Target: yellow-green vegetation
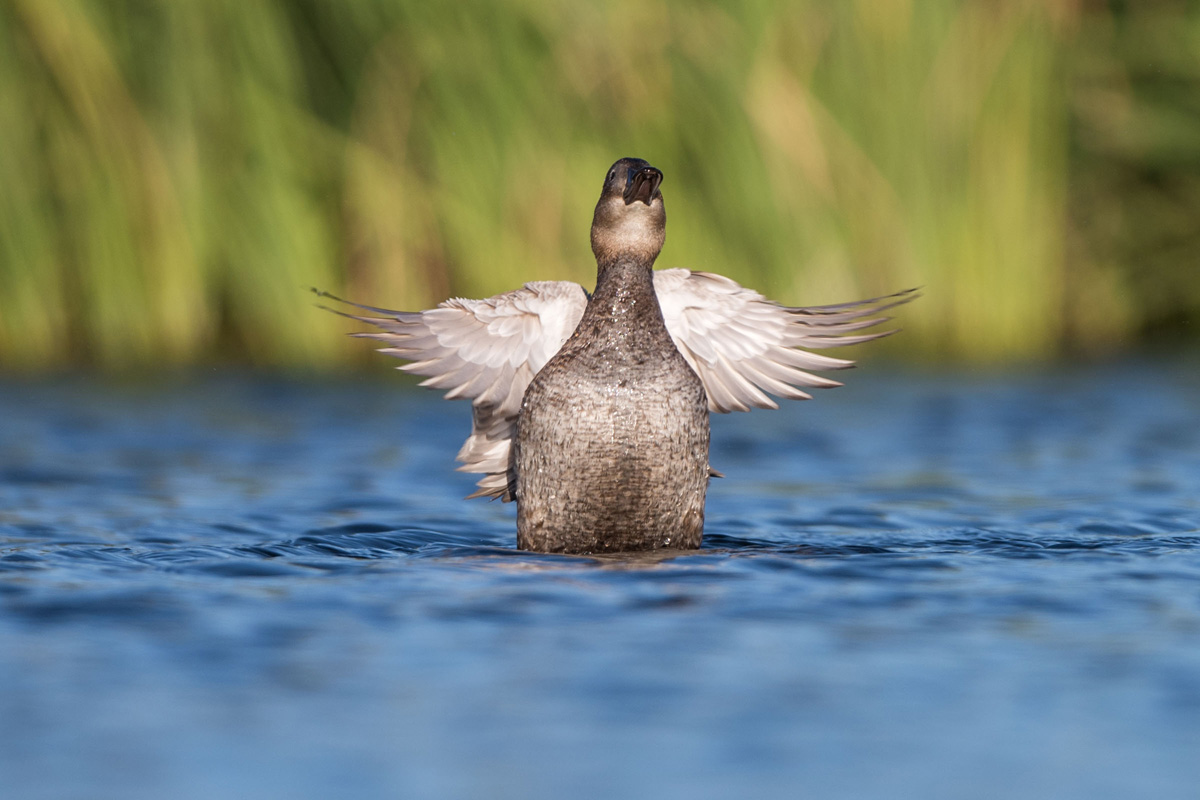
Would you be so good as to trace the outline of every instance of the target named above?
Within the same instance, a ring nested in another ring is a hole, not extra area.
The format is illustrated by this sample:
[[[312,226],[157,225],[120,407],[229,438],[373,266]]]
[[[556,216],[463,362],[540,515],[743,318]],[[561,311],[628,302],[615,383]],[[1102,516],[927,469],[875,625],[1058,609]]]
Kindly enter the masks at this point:
[[[482,296],[538,279],[593,280],[586,228],[605,168],[620,155],[643,156],[665,171],[669,241],[658,265],[717,270],[789,304],[824,304],[921,285],[926,296],[903,313],[906,336],[888,342],[895,355],[993,362],[1126,347],[1147,331],[1172,330],[1200,305],[1200,14],[1194,3],[1103,4],[1053,0],[829,0],[780,4],[637,0],[601,4],[486,0],[254,0],[9,0],[0,7],[0,363],[12,367],[140,367],[232,358],[263,364],[320,365],[347,358],[346,321],[313,309],[310,285],[389,307],[424,308],[449,295]]]

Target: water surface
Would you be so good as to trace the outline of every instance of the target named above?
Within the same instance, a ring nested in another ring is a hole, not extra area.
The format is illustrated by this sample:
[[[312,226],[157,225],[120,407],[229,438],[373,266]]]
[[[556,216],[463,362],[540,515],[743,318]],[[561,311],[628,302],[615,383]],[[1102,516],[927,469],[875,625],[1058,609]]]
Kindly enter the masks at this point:
[[[849,386],[779,410],[723,417],[715,422],[713,464],[727,475],[710,489],[706,546],[699,552],[629,559],[544,556],[516,552],[512,506],[460,499],[473,485],[451,462],[468,426],[467,406],[387,380],[303,382],[216,373],[135,386],[82,379],[0,383],[0,777],[9,798],[713,797],[1065,798],[1194,797],[1200,771],[1200,371],[1192,360],[1030,374],[921,376],[868,368],[849,374]]]

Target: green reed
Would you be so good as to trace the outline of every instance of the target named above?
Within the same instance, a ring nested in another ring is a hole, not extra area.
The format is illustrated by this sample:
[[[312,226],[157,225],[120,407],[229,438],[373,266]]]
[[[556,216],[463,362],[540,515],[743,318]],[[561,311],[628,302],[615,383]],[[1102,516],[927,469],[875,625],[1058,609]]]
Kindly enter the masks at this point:
[[[485,296],[536,279],[593,280],[586,228],[604,169],[620,155],[641,155],[665,170],[669,242],[658,264],[719,271],[791,304],[835,302],[922,284],[926,296],[902,312],[906,335],[886,344],[897,356],[982,361],[1040,359],[1078,348],[1105,351],[1200,308],[1194,257],[1200,204],[1200,130],[1194,88],[1200,76],[1200,20],[1188,5],[1135,14],[1054,2],[961,0],[695,4],[681,0],[564,4],[545,1],[302,0],[138,2],[67,0],[9,0],[0,14],[0,365],[34,368],[79,364],[134,368],[228,358],[275,365],[327,365],[360,351],[341,337],[346,321],[314,310],[309,285],[395,308],[423,308],[449,295]]]

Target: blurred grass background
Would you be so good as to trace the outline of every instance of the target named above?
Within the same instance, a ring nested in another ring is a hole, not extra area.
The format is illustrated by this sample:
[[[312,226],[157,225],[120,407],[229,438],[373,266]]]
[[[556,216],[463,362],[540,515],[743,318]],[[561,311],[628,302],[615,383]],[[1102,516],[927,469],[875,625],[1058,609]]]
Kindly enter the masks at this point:
[[[0,7],[0,365],[9,369],[138,368],[223,360],[315,368],[363,358],[367,349],[343,337],[345,321],[314,309],[310,285],[390,308],[425,308],[450,295],[484,296],[537,279],[595,280],[586,231],[605,168],[620,155],[644,156],[665,171],[669,242],[658,264],[719,271],[786,303],[833,303],[922,284],[925,297],[902,312],[905,335],[886,342],[896,356],[984,363],[1112,353],[1150,341],[1196,342],[1200,283],[1200,10],[1195,2],[1085,2],[1081,0],[886,0],[716,3],[664,0],[593,3],[387,0],[6,0]]]

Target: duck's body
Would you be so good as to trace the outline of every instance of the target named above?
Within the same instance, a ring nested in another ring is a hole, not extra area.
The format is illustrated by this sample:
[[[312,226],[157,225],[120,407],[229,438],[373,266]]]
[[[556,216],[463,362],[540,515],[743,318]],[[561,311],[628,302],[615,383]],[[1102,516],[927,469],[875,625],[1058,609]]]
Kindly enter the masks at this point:
[[[707,400],[702,383],[672,342],[654,293],[650,265],[629,261],[607,265],[574,334],[537,375],[526,391],[518,420],[514,462],[518,513],[518,548],[551,552],[591,552],[698,547],[701,540],[708,473],[709,427]]]
[[[576,283],[535,281],[518,290],[484,300],[450,300],[433,310],[413,313],[358,306],[387,316],[383,318],[354,316],[385,331],[358,335],[387,342],[384,352],[410,360],[402,369],[430,377],[422,385],[448,390],[447,398],[472,398],[474,429],[458,455],[462,470],[484,474],[474,495],[518,501],[518,547],[528,550],[579,553],[700,547],[708,476],[709,412],[776,406],[766,393],[793,399],[810,397],[796,387],[829,387],[841,384],[804,370],[847,368],[854,362],[812,354],[796,347],[827,347],[866,341],[886,334],[850,335],[884,320],[871,315],[916,296],[910,291],[887,298],[814,308],[784,308],[722,276],[679,269],[652,271],[665,236],[665,211],[659,190],[662,174],[641,159],[621,159],[609,171],[592,224],[592,245],[599,266],[596,288],[590,299]]]

